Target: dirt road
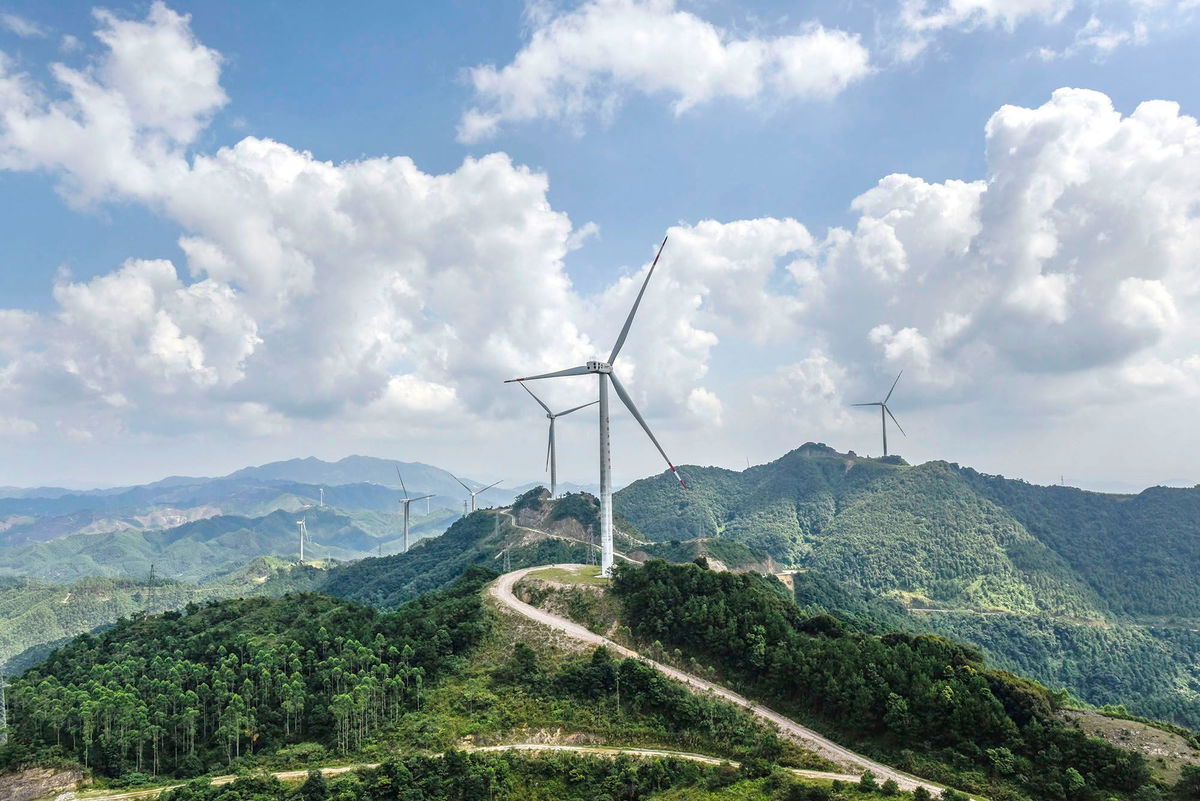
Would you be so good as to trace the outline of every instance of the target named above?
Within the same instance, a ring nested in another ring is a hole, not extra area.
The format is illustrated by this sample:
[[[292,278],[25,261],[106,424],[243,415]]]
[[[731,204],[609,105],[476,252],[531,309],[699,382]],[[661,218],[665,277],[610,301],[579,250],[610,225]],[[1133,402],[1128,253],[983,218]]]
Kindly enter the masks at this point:
[[[488,587],[488,594],[501,604],[532,620],[562,632],[574,639],[591,644],[602,645],[626,657],[637,658],[664,674],[688,686],[695,691],[710,693],[747,709],[755,715],[774,724],[785,735],[825,758],[860,772],[871,771],[881,783],[892,778],[903,790],[913,790],[920,785],[936,795],[942,791],[942,786],[906,774],[846,748],[778,713],[752,701],[726,688],[667,665],[645,658],[640,654],[592,632],[573,622],[532,606],[516,598],[512,589],[518,581],[531,572],[549,567],[562,568],[575,568],[581,565],[554,565],[521,569],[503,575]]]

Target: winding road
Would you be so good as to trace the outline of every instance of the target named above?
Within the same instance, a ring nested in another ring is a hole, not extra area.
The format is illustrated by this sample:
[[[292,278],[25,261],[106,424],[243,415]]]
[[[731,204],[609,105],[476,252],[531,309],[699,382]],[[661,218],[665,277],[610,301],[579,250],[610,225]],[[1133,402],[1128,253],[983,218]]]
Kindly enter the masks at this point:
[[[862,772],[870,770],[881,782],[892,778],[903,790],[914,790],[920,785],[937,796],[944,787],[899,771],[835,743],[809,728],[721,686],[673,667],[649,659],[571,621],[535,607],[518,599],[513,592],[515,584],[530,573],[549,568],[571,569],[585,567],[581,565],[562,564],[520,569],[503,575],[488,587],[488,594],[500,604],[533,621],[557,630],[576,640],[595,645],[602,645],[623,656],[637,659],[698,692],[710,693],[746,709],[756,716],[777,726],[780,732],[799,743],[807,749],[829,760]]]

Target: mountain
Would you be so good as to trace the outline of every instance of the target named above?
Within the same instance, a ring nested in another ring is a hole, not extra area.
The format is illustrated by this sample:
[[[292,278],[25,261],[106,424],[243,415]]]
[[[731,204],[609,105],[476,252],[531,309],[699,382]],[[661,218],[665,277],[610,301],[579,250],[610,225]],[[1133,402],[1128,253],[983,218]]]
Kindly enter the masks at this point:
[[[427,465],[352,455],[334,463],[312,458],[292,460],[245,468],[220,478],[201,478],[174,476],[144,485],[82,491],[73,491],[50,487],[29,489],[7,488],[0,492],[0,547],[42,542],[77,534],[97,534],[125,531],[154,531],[217,515],[263,516],[278,509],[295,510],[318,502],[323,492],[326,504],[349,510],[393,511],[401,494],[396,468],[403,470],[408,490],[414,495],[432,494],[427,506],[461,511],[466,493],[449,472]],[[480,494],[477,503],[482,507],[508,503],[518,493],[499,487]],[[485,485],[464,477],[467,486],[478,487]]]
[[[982,647],[1002,667],[1017,669],[1096,704],[1126,704],[1142,713],[1200,727],[1200,667],[1195,661],[1200,635],[1200,489],[1150,488],[1136,495],[1110,495],[1063,487],[1042,487],[940,462],[911,466],[894,457],[886,461],[839,453],[823,445],[808,444],[770,463],[739,472],[717,468],[681,467],[689,482],[686,493],[666,474],[636,482],[615,495],[615,511],[650,541],[717,536],[767,551],[782,563],[823,575],[853,592],[889,602],[918,629],[948,633]]]
[[[461,500],[465,493],[454,475],[443,469],[417,462],[407,462],[356,455],[352,455],[334,462],[328,462],[312,457],[270,463],[255,467],[247,467],[229,474],[226,479],[250,479],[262,481],[288,481],[307,484],[328,485],[371,483],[397,489],[401,488],[396,474],[399,469],[407,487],[415,495],[430,493]],[[477,496],[477,502],[481,507],[510,503],[516,492],[502,487],[497,487]],[[481,482],[460,476],[464,483],[473,488],[485,486],[492,481]]]
[[[309,507],[301,512],[278,510],[260,517],[218,515],[160,531],[125,530],[98,534],[79,534],[21,547],[0,548],[0,573],[67,583],[91,576],[117,576],[143,578],[154,571],[157,575],[187,581],[212,581],[258,557],[271,556],[292,559],[298,555],[297,517],[305,519],[309,537],[305,555],[314,560],[348,560],[383,552],[394,552],[403,546],[393,500],[386,514],[367,510],[350,513],[331,507]],[[429,516],[417,515],[409,537],[429,536],[441,532],[454,514],[435,509]],[[378,488],[379,492],[395,496],[395,491]]]

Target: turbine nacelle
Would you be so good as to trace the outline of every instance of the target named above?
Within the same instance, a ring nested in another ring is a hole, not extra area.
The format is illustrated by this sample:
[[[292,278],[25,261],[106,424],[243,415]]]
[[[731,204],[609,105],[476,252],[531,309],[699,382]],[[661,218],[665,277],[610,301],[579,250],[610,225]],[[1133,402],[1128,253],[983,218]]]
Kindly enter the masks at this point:
[[[592,373],[611,374],[612,372],[612,365],[607,362],[593,360],[586,363],[587,370]]]

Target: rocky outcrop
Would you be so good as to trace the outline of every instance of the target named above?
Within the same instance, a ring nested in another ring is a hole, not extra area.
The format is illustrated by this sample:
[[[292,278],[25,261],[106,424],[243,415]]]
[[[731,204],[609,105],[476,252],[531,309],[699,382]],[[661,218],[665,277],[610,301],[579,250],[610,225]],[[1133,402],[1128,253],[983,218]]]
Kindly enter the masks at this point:
[[[64,793],[72,792],[84,786],[88,782],[83,772],[76,769],[32,768],[26,770],[0,775],[0,801],[32,801],[36,799],[55,798]]]

